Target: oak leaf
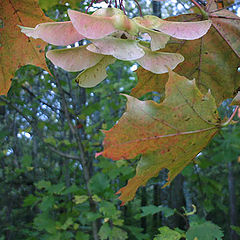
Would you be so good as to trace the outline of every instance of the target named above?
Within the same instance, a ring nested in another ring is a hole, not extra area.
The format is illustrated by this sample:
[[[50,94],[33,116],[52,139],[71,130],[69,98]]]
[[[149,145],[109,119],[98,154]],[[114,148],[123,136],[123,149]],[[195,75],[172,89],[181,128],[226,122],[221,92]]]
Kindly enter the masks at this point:
[[[40,67],[48,71],[45,61],[45,54],[44,52],[46,44],[41,40],[36,40],[30,39],[22,34],[18,25],[24,25],[35,26],[39,22],[49,22],[52,20],[50,18],[46,17],[38,5],[37,0],[29,0],[23,1],[13,0],[9,1],[1,0],[0,3],[0,61],[1,68],[0,77],[0,94],[6,95],[9,89],[11,84],[11,80],[14,76],[16,70],[22,66],[29,64],[32,64]]]
[[[194,80],[191,81],[184,77],[170,71],[168,81],[166,85],[166,99],[160,104],[153,101],[141,101],[133,97],[125,95],[128,101],[126,111],[116,125],[108,131],[104,131],[105,136],[104,143],[104,150],[96,156],[102,155],[114,160],[129,159],[141,155],[141,159],[138,163],[135,177],[129,180],[127,185],[117,192],[121,194],[120,199],[123,203],[133,199],[138,188],[145,185],[149,179],[158,175],[159,171],[166,167],[169,171],[167,185],[179,174],[208,143],[213,136],[217,133],[220,126],[216,103],[210,92],[205,95],[202,94],[197,87]]]
[[[212,25],[208,33],[199,39],[191,41],[173,39],[169,41],[165,49],[161,50],[167,52],[178,53],[184,56],[185,61],[176,67],[175,72],[176,72],[189,78],[195,78],[197,84],[201,91],[206,92],[210,89],[218,105],[225,99],[230,98],[235,96],[240,85],[240,72],[237,70],[240,65],[240,18],[228,10],[216,10],[215,8],[211,8],[212,12],[208,12],[209,17],[212,21]],[[167,78],[167,74],[155,74],[140,67],[137,71],[138,79],[138,85],[133,89],[131,94],[136,97],[140,97],[148,92],[155,91],[162,93],[164,93],[164,89]],[[187,14],[169,18],[167,20],[176,21],[192,21],[201,20],[202,16],[195,14]]]

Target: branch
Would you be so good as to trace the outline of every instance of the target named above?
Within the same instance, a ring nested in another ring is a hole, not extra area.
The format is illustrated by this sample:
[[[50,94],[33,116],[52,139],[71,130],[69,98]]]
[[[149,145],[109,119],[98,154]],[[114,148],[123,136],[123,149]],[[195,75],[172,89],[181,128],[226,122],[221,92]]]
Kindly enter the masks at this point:
[[[44,144],[44,138],[42,134],[41,134],[39,130],[35,125],[33,120],[32,120],[19,109],[8,100],[6,99],[2,96],[0,96],[0,100],[3,102],[5,102],[8,106],[12,108],[22,116],[36,131],[38,134],[38,135]],[[60,151],[51,145],[49,144],[45,145],[52,151],[63,157],[65,157],[71,159],[79,160],[79,157],[77,156],[72,155],[68,154],[65,153]],[[36,122],[36,120],[38,119],[34,118]]]
[[[2,96],[0,96],[0,100],[5,103],[12,108],[17,111],[20,115],[24,117],[27,122],[31,125],[33,121],[19,109],[11,103],[12,102],[8,100]]]
[[[68,107],[68,105],[65,97],[65,93],[62,87],[58,78],[57,74],[54,75],[56,75],[55,80],[60,94],[62,98],[62,102],[65,114],[70,130],[76,141],[78,145],[78,148],[80,152],[80,155],[79,160],[82,166],[83,170],[83,174],[86,185],[87,192],[89,197],[89,202],[90,208],[92,212],[96,212],[96,207],[97,209],[96,203],[93,199],[92,197],[93,195],[90,188],[89,187],[90,175],[89,170],[87,164],[86,158],[84,154],[84,150],[79,133],[76,128],[74,128]],[[96,220],[92,222],[92,226],[93,236],[94,240],[99,240],[98,233],[97,221]]]
[[[43,104],[47,106],[53,110],[53,111],[57,110],[61,112],[63,112],[63,110],[53,106],[42,100],[37,97],[31,90],[24,86],[22,86],[22,89],[29,93],[29,95],[30,95],[36,99],[38,99],[36,100]]]
[[[59,155],[63,157],[71,159],[80,160],[80,158],[79,157],[74,155],[68,154],[65,153],[60,151],[51,145],[49,144],[48,143],[47,147],[54,152]]]

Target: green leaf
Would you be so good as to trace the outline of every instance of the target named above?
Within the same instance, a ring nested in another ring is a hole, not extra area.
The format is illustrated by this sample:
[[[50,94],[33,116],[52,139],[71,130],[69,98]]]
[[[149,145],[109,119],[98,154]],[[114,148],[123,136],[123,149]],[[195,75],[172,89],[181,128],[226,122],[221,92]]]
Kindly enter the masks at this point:
[[[76,240],[89,240],[90,238],[90,236],[89,235],[82,232],[78,231],[76,235]]]
[[[51,196],[44,196],[40,205],[39,204],[39,208],[43,211],[49,211],[47,210],[52,209],[53,206],[55,201],[54,202],[54,198]]]
[[[52,194],[55,194],[60,195],[63,191],[65,189],[65,185],[64,183],[60,183],[58,184],[52,185],[48,188],[48,192]]]
[[[103,194],[106,188],[107,189],[110,185],[109,180],[107,176],[105,174],[101,173],[99,173],[95,174],[90,180],[89,185],[90,189],[94,192],[93,193],[99,194],[97,193],[102,194]]]
[[[36,183],[35,184],[36,187],[40,190],[45,188],[47,191],[51,186],[51,182],[49,181],[42,180]]]
[[[75,80],[79,85],[79,86],[87,88],[93,87],[95,86],[104,80],[107,76],[106,70],[107,66],[114,63],[116,59],[114,57],[110,56],[105,56],[95,65],[85,70],[78,75]]]
[[[182,234],[177,231],[173,230],[166,226],[165,226],[163,227],[162,227],[158,229],[160,233],[161,234],[156,235],[153,240],[178,240],[182,238]]]
[[[186,234],[186,236],[187,240],[195,240],[196,238],[199,240],[213,240],[218,239],[216,240],[221,240],[224,235],[220,227],[209,221],[208,221],[201,224],[192,224]]]
[[[106,224],[103,224],[99,231],[99,235],[101,240],[107,240],[105,239],[114,240],[124,240],[128,238],[128,236],[126,232],[119,228],[115,227],[114,227],[111,229],[108,223],[104,223]]]
[[[112,238],[109,239],[114,240],[123,240],[128,239],[128,235],[127,232],[126,232],[123,230],[117,227],[113,227],[112,234]]]
[[[153,215],[161,211],[162,211],[165,217],[168,217],[174,215],[174,210],[170,208],[162,206],[148,205],[150,206],[147,206],[141,207],[142,213],[141,212],[140,217],[144,217],[148,215]]]
[[[29,195],[24,199],[23,206],[25,207],[32,206],[39,201],[39,198],[31,194]]]
[[[79,191],[79,187],[75,184],[73,184],[73,185],[65,189],[62,193],[62,195],[66,195],[71,193],[75,193]]]
[[[111,233],[111,229],[108,223],[106,223],[102,225],[100,229],[98,234],[99,234],[101,240],[109,239],[107,238],[109,237]]]
[[[30,167],[32,162],[32,157],[29,155],[24,155],[22,161],[22,166],[25,168]]]
[[[232,230],[234,230],[240,237],[240,227],[232,225],[230,226]]]
[[[41,230],[45,230],[49,233],[53,234],[56,233],[57,229],[56,231],[56,226],[55,221],[53,221],[49,215],[45,213],[41,214],[40,214],[35,218],[34,219],[34,227],[35,225],[36,229]]]
[[[66,230],[74,223],[72,218],[68,218],[65,222],[61,227],[62,230]]]

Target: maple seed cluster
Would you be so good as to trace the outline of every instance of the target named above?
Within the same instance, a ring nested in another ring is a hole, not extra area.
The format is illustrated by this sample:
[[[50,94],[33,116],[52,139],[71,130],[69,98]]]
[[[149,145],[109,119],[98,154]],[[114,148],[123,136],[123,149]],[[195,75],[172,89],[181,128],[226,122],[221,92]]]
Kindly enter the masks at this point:
[[[176,53],[165,53],[158,50],[164,48],[171,37],[188,40],[193,40],[202,37],[209,29],[211,25],[211,20],[195,22],[172,22],[163,20],[155,16],[136,17],[130,20],[121,10],[114,8],[103,8],[96,11],[91,15],[72,10],[67,10],[71,21],[63,22],[51,22],[38,24],[35,28],[21,27],[21,31],[29,37],[39,38],[51,44],[59,46],[69,45],[81,40],[86,39],[92,43],[79,47],[53,50],[48,51],[46,55],[54,64],[68,71],[74,72],[81,71],[75,80],[83,87],[93,87],[102,81],[107,77],[106,68],[109,65],[114,63],[116,59],[127,61],[135,61],[145,69],[156,74],[160,74],[168,72],[168,68],[173,69],[184,60],[183,55]],[[148,34],[150,41],[143,37]]]

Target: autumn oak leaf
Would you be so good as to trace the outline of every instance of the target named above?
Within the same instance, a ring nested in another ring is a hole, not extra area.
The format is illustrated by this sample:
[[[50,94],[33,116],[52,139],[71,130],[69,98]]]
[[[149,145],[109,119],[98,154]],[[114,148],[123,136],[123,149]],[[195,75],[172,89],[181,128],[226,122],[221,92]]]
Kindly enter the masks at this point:
[[[126,111],[115,126],[111,129],[104,132],[105,136],[104,143],[104,150],[96,156],[101,155],[115,160],[126,159],[131,159],[141,154],[141,158],[136,169],[136,174],[133,178],[129,180],[127,185],[118,191],[122,195],[118,198],[124,203],[133,199],[138,188],[145,185],[149,179],[158,175],[159,171],[165,168],[169,169],[167,185],[187,166],[208,143],[219,130],[220,124],[215,101],[210,92],[204,95],[199,91],[194,80],[190,80],[171,71],[170,70],[168,81],[166,85],[166,99],[160,104],[153,101],[141,101],[131,96],[125,95],[128,101]]]
[[[0,95],[6,95],[9,89],[11,84],[11,80],[14,76],[16,70],[22,66],[29,64],[35,65],[49,71],[46,65],[45,60],[45,52],[46,43],[41,40],[34,40],[29,38],[22,34],[18,25],[22,25],[33,26],[40,22],[49,22],[52,20],[45,16],[41,8],[39,8],[37,0],[30,0],[22,1],[14,0],[10,1],[0,0],[0,62],[1,66],[0,77]]]

